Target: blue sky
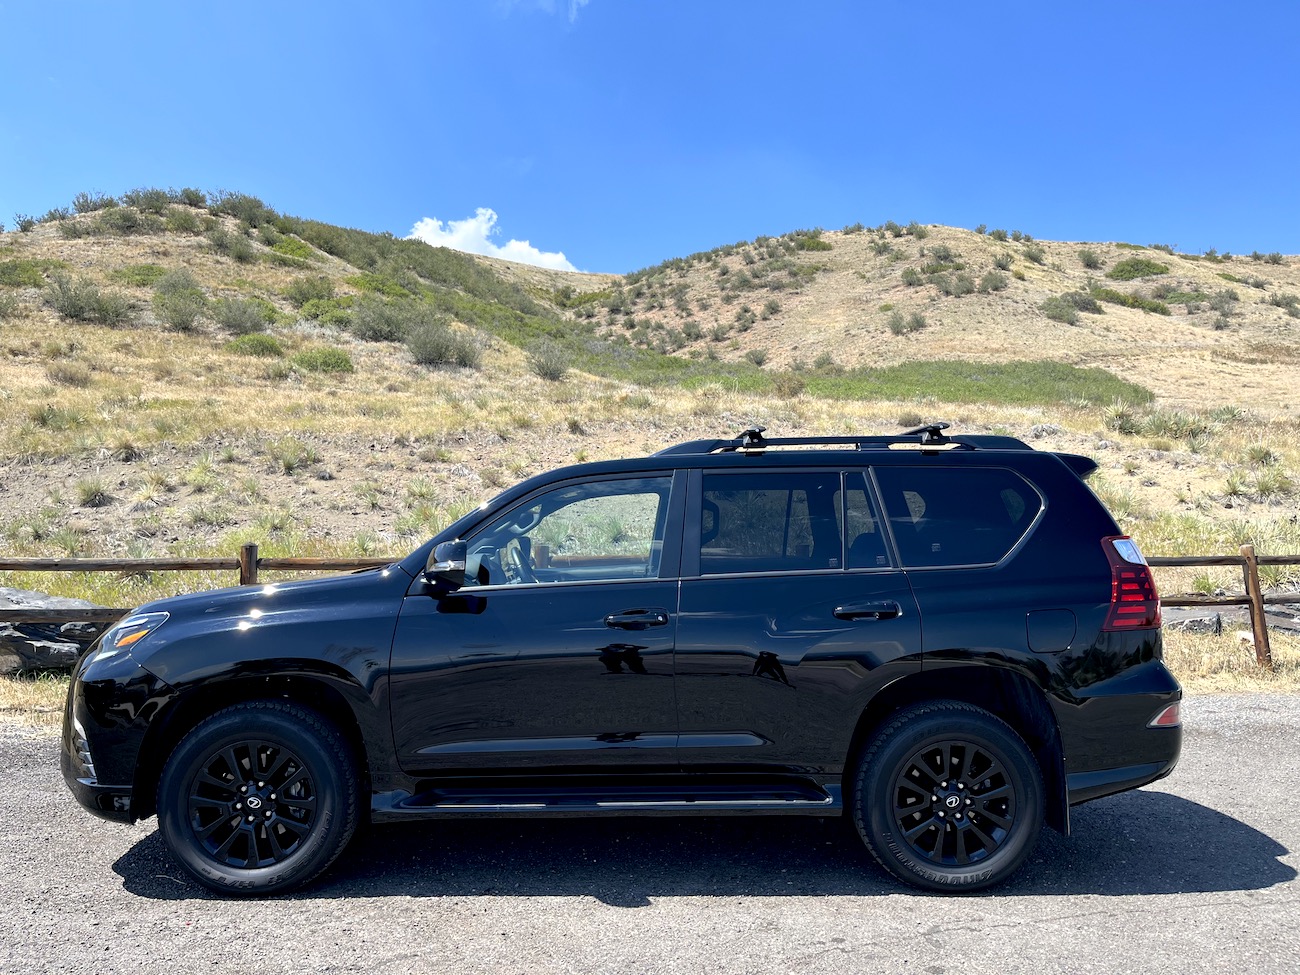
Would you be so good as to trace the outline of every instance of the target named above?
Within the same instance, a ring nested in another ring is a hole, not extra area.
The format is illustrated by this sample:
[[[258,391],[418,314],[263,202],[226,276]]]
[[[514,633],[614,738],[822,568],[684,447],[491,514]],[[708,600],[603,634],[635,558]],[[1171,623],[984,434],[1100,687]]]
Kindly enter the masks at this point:
[[[429,239],[503,248],[512,256],[559,255],[583,270],[625,271],[726,242],[803,227],[905,221],[1019,229],[1040,238],[1171,243],[1185,250],[1300,251],[1300,3],[1078,3],[708,2],[704,0],[466,0],[451,2],[176,3],[0,0],[4,38],[0,84],[0,220],[12,229],[14,212],[41,214],[85,189],[110,193],[150,185],[233,189],[257,195],[282,212],[405,236],[419,223]]]

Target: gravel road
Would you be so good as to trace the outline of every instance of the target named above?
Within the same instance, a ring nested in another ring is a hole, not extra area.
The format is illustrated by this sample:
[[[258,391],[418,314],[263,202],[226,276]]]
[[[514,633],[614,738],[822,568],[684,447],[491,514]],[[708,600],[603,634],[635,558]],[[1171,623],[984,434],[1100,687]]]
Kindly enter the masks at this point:
[[[1300,696],[1233,695],[1193,697],[1185,708],[1188,732],[1183,761],[1172,777],[1155,786],[1077,808],[1070,840],[1045,830],[1030,863],[1010,883],[990,894],[949,898],[915,893],[885,878],[841,822],[794,819],[507,821],[382,827],[364,834],[322,882],[298,896],[258,902],[221,901],[184,879],[162,849],[152,821],[129,827],[100,822],[76,807],[59,778],[55,737],[0,723],[0,764],[7,808],[0,867],[0,973],[349,972],[791,972],[1044,973],[1295,972],[1300,944],[1300,757]]]

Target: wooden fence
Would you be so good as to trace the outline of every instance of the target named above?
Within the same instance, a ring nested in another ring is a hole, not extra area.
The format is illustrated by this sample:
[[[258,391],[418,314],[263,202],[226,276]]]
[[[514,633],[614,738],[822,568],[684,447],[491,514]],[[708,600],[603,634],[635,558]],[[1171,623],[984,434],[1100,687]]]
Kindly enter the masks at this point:
[[[234,558],[156,559],[0,559],[0,572],[12,571],[109,572],[200,571],[237,571],[239,585],[257,584],[260,571],[349,571],[389,564],[392,558],[262,558],[256,544],[245,544]],[[1209,556],[1149,557],[1151,567],[1208,567],[1237,566],[1242,568],[1245,594],[1241,596],[1177,596],[1161,598],[1165,607],[1248,606],[1258,665],[1272,669],[1272,658],[1264,612],[1267,605],[1300,604],[1300,594],[1265,594],[1261,587],[1258,569],[1259,565],[1300,565],[1300,556],[1257,556],[1252,545],[1242,545],[1239,555]],[[130,609],[107,608],[99,609],[0,609],[0,622],[52,623],[75,622],[113,622],[125,615]]]

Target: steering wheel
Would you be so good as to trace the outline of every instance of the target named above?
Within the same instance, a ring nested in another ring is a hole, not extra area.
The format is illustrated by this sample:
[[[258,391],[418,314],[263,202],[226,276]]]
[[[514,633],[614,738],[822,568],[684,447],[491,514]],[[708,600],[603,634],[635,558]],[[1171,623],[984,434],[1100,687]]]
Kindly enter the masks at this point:
[[[538,582],[531,566],[527,549],[531,547],[527,537],[510,539],[500,551],[500,562],[508,584],[532,584]]]

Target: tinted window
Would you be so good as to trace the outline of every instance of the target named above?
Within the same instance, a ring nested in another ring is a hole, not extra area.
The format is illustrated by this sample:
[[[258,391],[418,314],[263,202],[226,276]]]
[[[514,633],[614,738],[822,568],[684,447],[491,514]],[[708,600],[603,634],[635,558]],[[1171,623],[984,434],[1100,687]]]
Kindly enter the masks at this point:
[[[1023,536],[1041,508],[1040,495],[1022,478],[1010,470],[994,468],[934,468],[878,467],[876,475],[904,565],[914,567],[995,563],[1003,558]]]
[[[467,585],[527,584],[651,578],[657,576],[671,479],[667,476],[601,481],[565,486],[532,498],[468,538]]]
[[[757,474],[704,474],[700,560],[702,574],[768,571],[800,571],[841,568],[844,560],[840,513],[840,473],[774,472]]]
[[[886,567],[890,565],[885,541],[874,499],[867,487],[865,476],[860,472],[850,472],[845,477],[846,494],[844,502],[848,568],[854,569]]]

